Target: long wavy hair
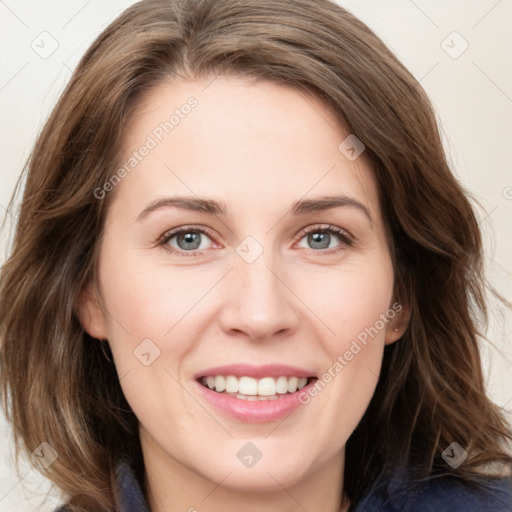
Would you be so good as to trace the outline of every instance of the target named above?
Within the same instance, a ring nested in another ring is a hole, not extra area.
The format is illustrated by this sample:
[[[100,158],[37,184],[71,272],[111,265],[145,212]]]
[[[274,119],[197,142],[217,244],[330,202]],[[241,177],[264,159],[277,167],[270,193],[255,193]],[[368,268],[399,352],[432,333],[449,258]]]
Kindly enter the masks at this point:
[[[444,473],[454,474],[466,483],[477,482],[494,465],[511,464],[506,447],[511,438],[510,428],[498,407],[486,396],[478,345],[487,321],[481,235],[471,201],[452,173],[443,148],[435,113],[423,89],[375,33],[357,18],[330,0],[144,0],[129,7],[99,35],[80,61],[70,81],[40,133],[11,200],[12,209],[24,186],[12,248],[0,274],[1,401],[14,430],[17,458],[47,442],[59,455],[43,472],[61,491],[75,511],[111,511],[116,509],[115,468],[117,457],[130,452],[142,467],[137,420],[123,394],[107,343],[91,339],[81,326],[76,312],[81,290],[97,279],[96,268],[106,213],[115,193],[98,200],[93,192],[103,186],[119,163],[120,150],[139,102],[146,94],[169,77],[195,79],[231,75],[276,82],[316,96],[328,105],[341,124],[363,141],[378,184],[393,255],[396,297],[411,308],[411,318],[403,339],[385,348],[382,372],[374,397],[346,447],[345,492],[354,503],[382,470],[401,464],[418,478]],[[455,440],[470,453],[468,459],[456,469],[445,463],[441,453]]]

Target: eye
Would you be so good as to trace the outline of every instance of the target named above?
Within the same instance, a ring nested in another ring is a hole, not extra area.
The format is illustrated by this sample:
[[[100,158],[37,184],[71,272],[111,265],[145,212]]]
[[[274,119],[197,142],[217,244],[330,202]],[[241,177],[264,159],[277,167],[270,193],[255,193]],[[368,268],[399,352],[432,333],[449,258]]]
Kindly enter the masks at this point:
[[[203,250],[207,249],[203,243],[205,237],[212,239],[213,236],[207,228],[191,226],[184,226],[170,231],[163,235],[158,242],[158,245],[163,247],[166,250],[180,256],[195,256]]]
[[[307,228],[300,233],[300,240],[306,238],[306,243],[310,245],[308,248],[327,255],[337,252],[353,245],[354,241],[351,235],[350,235],[345,231],[337,227],[329,225],[315,225]],[[330,244],[333,240],[333,236],[341,241],[341,243],[334,247]]]
[[[209,247],[203,243],[205,237],[211,240],[215,237],[207,228],[195,226],[184,226],[165,233],[158,241],[158,245],[164,248],[168,252],[181,256],[191,257],[199,255]],[[335,253],[348,247],[353,245],[354,241],[352,237],[345,231],[337,227],[329,225],[313,225],[303,230],[298,237],[300,242],[305,237],[308,244],[312,244],[308,248],[316,252],[320,252],[324,255]],[[342,242],[333,248],[331,243],[336,237]]]

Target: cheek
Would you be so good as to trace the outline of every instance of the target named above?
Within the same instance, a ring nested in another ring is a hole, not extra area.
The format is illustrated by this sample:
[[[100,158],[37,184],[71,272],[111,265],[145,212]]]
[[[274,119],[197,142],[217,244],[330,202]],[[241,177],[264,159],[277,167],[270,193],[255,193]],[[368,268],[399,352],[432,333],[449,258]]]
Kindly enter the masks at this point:
[[[192,339],[197,338],[199,308],[190,310],[205,292],[194,287],[187,273],[174,272],[171,278],[169,269],[153,267],[141,257],[138,261],[134,258],[125,257],[120,264],[115,264],[115,259],[105,260],[100,272],[102,292],[107,308],[109,342],[124,395],[136,415],[149,430],[165,428],[165,421],[174,418],[183,430],[196,412],[182,392],[182,363],[193,348]]]
[[[340,439],[346,439],[363,415],[373,395],[379,376],[385,341],[385,335],[388,321],[395,316],[395,310],[392,306],[393,276],[391,263],[386,260],[386,264],[371,266],[359,270],[354,267],[330,273],[330,279],[313,279],[308,282],[317,284],[309,287],[308,299],[311,307],[325,325],[326,333],[322,340],[322,348],[327,356],[326,363],[317,383],[303,399],[304,404],[317,400],[331,405],[325,408],[323,414],[326,425],[335,425],[344,432]]]
[[[383,339],[385,332],[386,323],[381,319],[386,315],[391,305],[393,288],[393,275],[391,263],[385,260],[378,265],[361,267],[353,265],[340,269],[331,269],[313,274],[309,274],[298,294],[302,297],[306,297],[305,303],[315,314],[324,326],[328,334],[324,338],[324,342],[332,358],[350,348],[351,342],[358,338],[363,341],[369,330],[372,338]]]
[[[186,364],[198,346],[197,341],[203,338],[205,330],[216,319],[212,309],[220,305],[215,293],[207,294],[219,279],[218,270],[201,271],[191,266],[180,268],[154,264],[146,258],[130,256],[127,250],[127,256],[122,259],[115,258],[105,259],[100,270],[103,296],[108,309],[108,326],[109,342],[122,389],[130,405],[139,419],[145,424],[161,426],[172,417],[184,430],[193,418],[201,413],[196,404],[182,388],[190,377],[190,366]]]
[[[133,258],[125,257],[121,264],[115,264],[111,261],[105,261],[100,274],[102,289],[109,315],[109,330],[114,341],[120,327],[135,340],[148,337],[162,340],[182,319],[187,322],[186,315],[209,289],[207,276],[197,271],[193,272],[192,267],[172,269],[161,265],[156,265],[144,258]]]

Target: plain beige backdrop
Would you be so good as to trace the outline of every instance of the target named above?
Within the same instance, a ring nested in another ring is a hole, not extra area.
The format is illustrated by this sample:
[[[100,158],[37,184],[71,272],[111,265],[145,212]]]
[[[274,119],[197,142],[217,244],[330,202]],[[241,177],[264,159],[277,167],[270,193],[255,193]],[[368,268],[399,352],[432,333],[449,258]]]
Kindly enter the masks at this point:
[[[430,95],[438,115],[446,147],[455,173],[483,207],[478,213],[486,241],[488,278],[507,299],[512,299],[512,41],[512,0],[338,0],[340,4],[353,12],[378,33],[404,63]],[[12,189],[42,125],[81,56],[96,36],[123,10],[134,2],[129,0],[112,0],[108,2],[97,0],[0,0],[0,215],[4,216]],[[52,499],[43,504],[43,498],[49,487],[43,477],[23,467],[19,478],[14,471],[9,428],[0,414],[0,512],[52,511],[58,502]],[[497,348],[485,343],[482,348],[489,392],[494,401],[510,414],[512,407],[512,378],[511,315],[496,307],[488,335]],[[0,240],[0,261],[4,261],[8,250],[8,232],[4,231]]]

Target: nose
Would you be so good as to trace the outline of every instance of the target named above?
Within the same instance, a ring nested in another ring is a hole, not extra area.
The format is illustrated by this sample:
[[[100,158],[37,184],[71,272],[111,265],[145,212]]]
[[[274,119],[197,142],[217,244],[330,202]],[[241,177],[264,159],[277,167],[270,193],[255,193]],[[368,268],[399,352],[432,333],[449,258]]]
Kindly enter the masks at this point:
[[[288,274],[282,271],[281,267],[263,252],[254,262],[248,262],[237,255],[235,259],[234,268],[229,274],[225,284],[227,297],[220,314],[220,321],[222,329],[229,334],[247,338],[252,341],[261,342],[277,337],[286,337],[293,334],[297,330],[299,314],[296,305],[300,303],[287,281],[290,281]]]

